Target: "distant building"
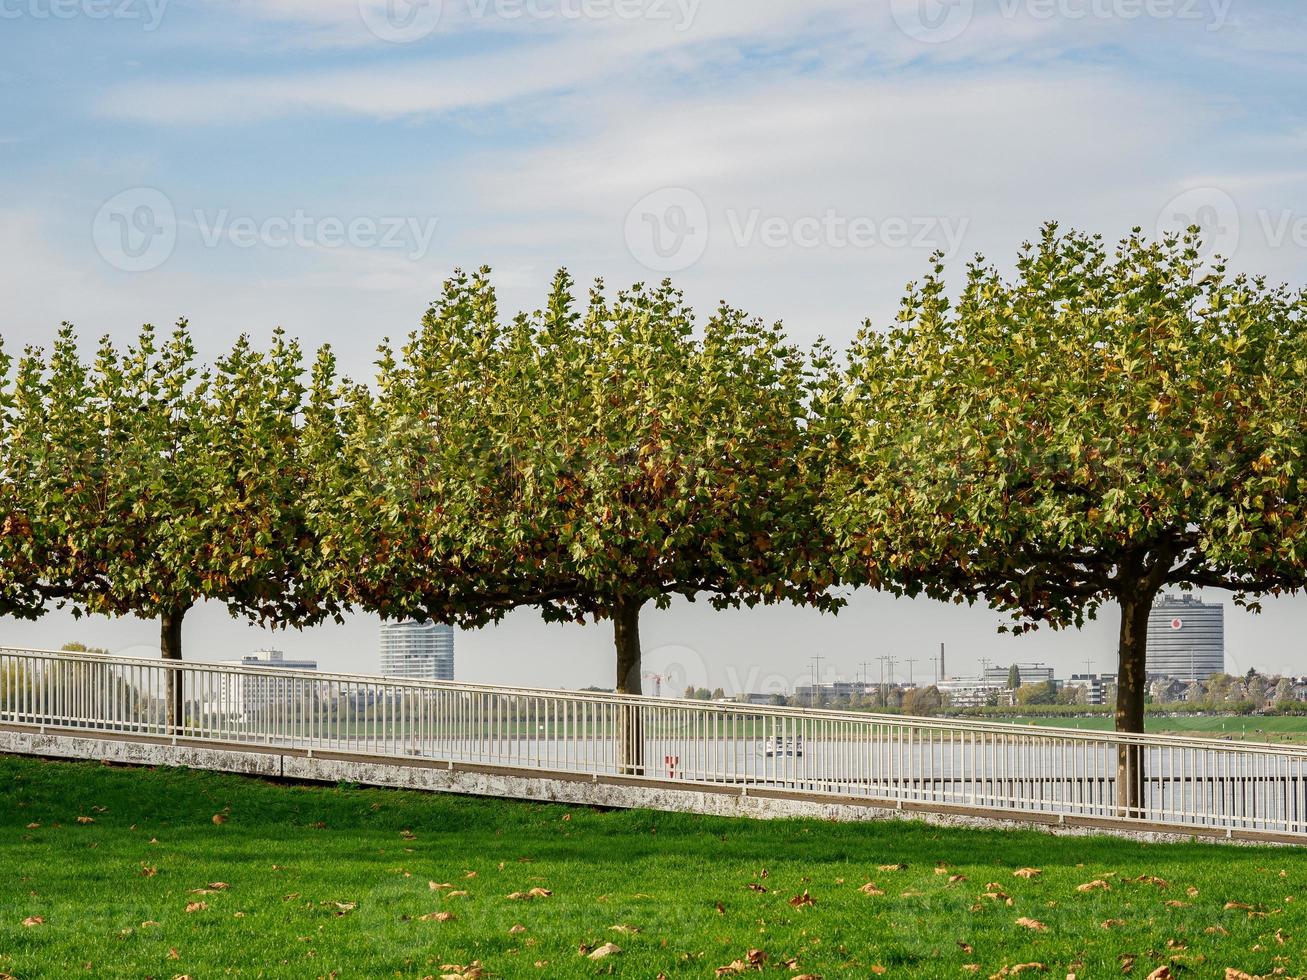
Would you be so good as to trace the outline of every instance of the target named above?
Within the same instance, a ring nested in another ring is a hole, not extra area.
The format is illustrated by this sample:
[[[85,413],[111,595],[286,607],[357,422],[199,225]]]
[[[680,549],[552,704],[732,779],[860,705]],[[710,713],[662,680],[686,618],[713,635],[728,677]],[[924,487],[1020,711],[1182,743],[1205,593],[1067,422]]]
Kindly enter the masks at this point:
[[[1019,672],[1021,685],[1036,684],[1054,681],[1054,668],[1046,666],[1040,663],[1026,664],[1017,663],[1016,666]],[[994,666],[986,669],[981,679],[983,684],[1007,688],[1011,670],[1010,666]]]
[[[227,716],[252,719],[276,705],[286,706],[313,700],[317,695],[317,682],[307,678],[289,677],[270,671],[263,675],[254,671],[223,673],[219,700],[205,705],[208,709]],[[257,650],[237,660],[223,661],[229,665],[259,668],[277,668],[281,670],[316,671],[319,665],[314,660],[287,660],[281,651],[273,649]]]
[[[980,678],[948,678],[938,682],[937,688],[947,699],[948,704],[953,707],[982,707],[994,701],[996,704],[1006,685],[1006,671],[1005,669],[1002,684],[991,684]]]
[[[382,624],[380,638],[380,659],[381,673],[386,677],[425,680],[453,681],[455,670],[454,645],[454,630],[450,625],[434,623],[401,622]]]
[[[1190,594],[1179,596],[1163,596],[1157,600],[1150,614],[1147,630],[1147,673],[1152,676],[1170,677],[1187,681],[1208,679],[1212,674],[1225,672],[1224,629],[1224,607],[1218,603],[1205,603]]]
[[[1069,680],[1063,683],[1064,688],[1083,688],[1085,692],[1084,704],[1092,705],[1104,705],[1114,703],[1117,680],[1117,674],[1072,674]]]

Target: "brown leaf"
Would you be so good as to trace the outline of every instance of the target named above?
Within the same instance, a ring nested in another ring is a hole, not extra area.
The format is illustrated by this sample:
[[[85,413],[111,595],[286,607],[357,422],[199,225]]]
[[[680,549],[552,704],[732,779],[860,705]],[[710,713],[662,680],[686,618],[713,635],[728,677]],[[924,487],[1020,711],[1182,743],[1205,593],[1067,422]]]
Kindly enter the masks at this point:
[[[1099,890],[1111,890],[1107,882],[1101,879],[1096,879],[1076,886],[1076,891],[1084,893]]]
[[[950,876],[948,880],[948,885],[953,885],[959,883],[965,882],[969,880],[965,875],[956,874]]]
[[[225,814],[217,813],[212,816],[211,820],[214,825],[220,825],[224,824],[228,821],[228,817]]]
[[[865,895],[874,896],[881,896],[885,894],[883,890],[876,886],[874,882],[869,882],[860,887],[859,891]]]
[[[726,965],[718,967],[714,971],[716,977],[724,977],[735,974],[740,974],[746,972],[749,968],[743,961],[737,959]]]
[[[1229,931],[1220,925],[1208,926],[1204,931],[1207,935],[1228,935]]]
[[[1146,980],[1173,980],[1173,975],[1168,966],[1164,965],[1159,967],[1149,974]]]
[[[1030,867],[1024,867],[1014,871],[1013,876],[1025,879],[1032,879],[1042,875],[1041,869]]]
[[[198,901],[185,904],[185,913],[191,913],[208,909],[208,904],[203,901]]]
[[[418,917],[420,921],[427,921],[446,922],[455,919],[455,914],[445,911],[439,911],[422,915]]]
[[[637,927],[625,924],[618,924],[609,927],[609,931],[630,935],[639,933],[641,930]]]
[[[1045,932],[1049,928],[1043,923],[1034,919],[1026,917],[1021,917],[1016,920],[1016,924],[1023,927],[1034,931]]]
[[[898,863],[896,864],[890,864],[880,865],[878,869],[883,872],[899,871],[906,870],[908,866],[906,864]]]
[[[27,825],[27,829],[37,829],[42,825],[38,822],[32,822]]]
[[[974,949],[972,945],[962,941],[958,941],[957,945],[964,953],[969,955],[973,953]]]
[[[429,890],[439,890],[452,888],[452,885],[448,883],[440,883],[433,881],[428,881]]]
[[[788,904],[796,908],[807,906],[812,906],[816,904],[814,899],[810,896],[806,889],[801,895],[795,896],[788,900]]]
[[[217,891],[226,890],[230,888],[229,883],[219,881],[208,883],[207,888]]]
[[[1127,925],[1126,920],[1120,919],[1108,919],[1101,923],[1101,927],[1104,929],[1110,929],[1121,926]]]
[[[1169,882],[1164,879],[1155,876],[1147,875],[1142,875],[1132,880],[1135,882],[1145,884],[1151,884],[1161,888],[1169,888]]]
[[[520,924],[516,924],[509,928],[509,934],[520,934],[526,932],[526,927]]]
[[[613,943],[605,943],[588,954],[587,958],[593,960],[597,960],[622,953],[622,949]]]
[[[83,825],[92,824],[95,822],[95,818],[88,816],[77,816],[76,822]]]
[[[141,862],[140,876],[145,877],[153,877],[157,875],[158,871],[157,866],[151,866]]]
[[[749,882],[746,887],[755,892],[760,893],[767,893],[768,889],[762,884],[754,882]]]
[[[35,916],[30,916],[24,919],[21,924],[25,927],[33,927],[42,925],[46,922],[42,916],[37,915]]]
[[[546,898],[552,896],[552,891],[541,887],[533,887],[526,893],[532,898]]]

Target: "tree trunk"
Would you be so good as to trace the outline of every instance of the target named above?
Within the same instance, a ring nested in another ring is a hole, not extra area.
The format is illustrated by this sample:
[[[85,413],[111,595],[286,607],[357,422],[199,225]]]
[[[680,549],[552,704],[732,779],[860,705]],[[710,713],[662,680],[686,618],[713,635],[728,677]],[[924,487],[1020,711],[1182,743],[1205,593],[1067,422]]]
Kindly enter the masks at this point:
[[[617,694],[642,695],[642,671],[639,619],[641,602],[618,602],[612,613],[616,654],[616,690]],[[644,752],[641,707],[630,705],[619,705],[617,718],[618,764],[622,773],[636,775],[644,774]]]
[[[1146,685],[1147,625],[1156,592],[1141,589],[1123,594],[1120,599],[1121,615],[1115,725],[1117,733],[1143,734],[1144,730],[1144,706]],[[1116,788],[1117,804],[1121,815],[1141,817],[1145,814],[1144,779],[1144,752],[1138,745],[1120,745],[1118,749]]]
[[[165,670],[165,701],[167,730],[173,734],[181,734],[185,719],[183,700],[184,688],[180,670]],[[182,657],[182,626],[187,607],[182,607],[175,610],[171,610],[161,615],[161,650],[163,659],[180,661]]]

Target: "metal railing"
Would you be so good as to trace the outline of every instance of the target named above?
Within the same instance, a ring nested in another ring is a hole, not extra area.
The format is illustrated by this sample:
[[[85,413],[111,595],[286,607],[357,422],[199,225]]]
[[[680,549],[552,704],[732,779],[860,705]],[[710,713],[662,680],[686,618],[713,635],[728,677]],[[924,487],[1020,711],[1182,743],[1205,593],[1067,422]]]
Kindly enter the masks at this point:
[[[830,798],[836,797],[1055,815],[1136,819],[1183,828],[1262,831],[1307,836],[1307,752],[1300,748],[1170,736],[1140,736],[981,722],[514,688],[208,663],[119,658],[102,655],[0,648],[0,724],[41,729],[67,729],[309,749],[410,761],[415,759],[682,783]]]

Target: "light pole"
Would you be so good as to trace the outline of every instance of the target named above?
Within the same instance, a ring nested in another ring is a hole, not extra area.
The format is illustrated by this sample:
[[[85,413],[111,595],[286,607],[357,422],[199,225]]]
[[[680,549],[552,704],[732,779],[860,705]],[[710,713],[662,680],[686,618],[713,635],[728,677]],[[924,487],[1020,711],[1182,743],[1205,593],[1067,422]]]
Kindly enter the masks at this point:
[[[820,663],[824,658],[819,655],[815,655],[810,658],[813,662],[813,683],[812,690],[811,707],[815,708],[817,705],[817,689],[820,676]]]

